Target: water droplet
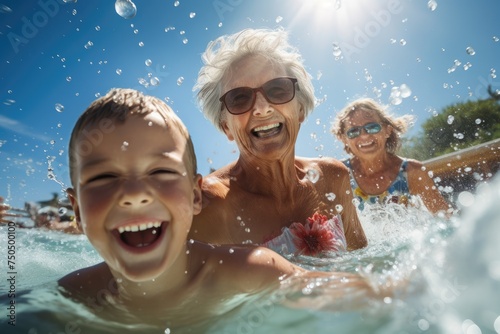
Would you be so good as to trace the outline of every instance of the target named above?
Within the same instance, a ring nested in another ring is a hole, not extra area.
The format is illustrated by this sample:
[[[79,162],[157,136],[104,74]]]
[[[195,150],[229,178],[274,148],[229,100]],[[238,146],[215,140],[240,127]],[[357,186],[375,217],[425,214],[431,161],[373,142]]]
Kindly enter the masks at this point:
[[[454,120],[454,116],[450,115],[449,115],[447,119],[447,123],[451,125],[452,124]]]
[[[150,59],[146,59],[145,61],[145,65],[149,67],[150,66],[152,65],[152,61]]]
[[[117,13],[117,14],[126,19],[130,19],[136,16],[137,10],[136,5],[130,0],[116,0],[115,5],[115,9]]]
[[[490,69],[490,74],[491,78],[495,79],[497,77],[496,74],[496,70],[493,68]]]
[[[343,206],[339,204],[338,203],[335,207],[336,211],[340,213],[341,212],[343,211]]]
[[[390,99],[390,103],[393,105],[400,105],[402,102],[402,98],[400,97],[394,97]]]
[[[493,36],[493,41],[495,42],[499,42],[500,40],[500,38],[496,36]]]
[[[100,31],[101,29],[101,28],[98,24],[95,28],[96,31]]]
[[[306,174],[307,179],[311,182],[314,183],[315,183],[319,180],[320,176],[319,172],[317,170],[313,169],[309,169]]]
[[[143,43],[142,41],[137,44],[141,47],[145,46],[144,45],[144,41]]]
[[[340,57],[342,55],[342,51],[340,47],[337,43],[333,43],[333,56],[338,57]]]
[[[3,4],[0,4],[0,13],[11,13],[12,11],[13,10],[9,7]]]
[[[122,71],[119,67],[117,70],[116,68],[116,73],[119,75],[123,74],[122,73]]]
[[[463,65],[464,70],[466,71],[473,66],[472,65],[470,62],[467,62],[467,63]]]
[[[93,42],[92,41],[88,41],[84,46],[85,49],[89,49],[93,46]]]
[[[160,81],[158,77],[154,77],[150,79],[150,82],[151,86],[158,86],[160,83]]]
[[[333,193],[327,193],[326,196],[327,200],[330,201],[334,201],[336,197],[337,196]]]
[[[69,82],[71,82],[72,78],[73,77],[69,76],[67,78],[66,76],[66,81]]]
[[[437,2],[434,0],[429,0],[427,4],[428,8],[432,11],[435,11],[437,7]]]
[[[195,17],[196,15],[196,13],[195,12],[191,12],[189,15],[189,19],[190,17],[191,19]]]
[[[466,53],[472,56],[475,55],[475,50],[471,47],[467,47],[466,49]]]
[[[405,39],[401,39],[400,41],[400,45],[405,46],[407,43]]]
[[[189,243],[192,244],[194,244],[194,240],[193,239],[189,239]]]
[[[234,249],[230,248],[229,251],[230,254],[233,254],[234,253]]]
[[[186,38],[182,40],[183,45],[184,44],[187,44],[188,43],[188,39]]]
[[[250,228],[246,227],[248,228],[245,228],[245,232],[248,233],[252,232],[251,231]]]
[[[55,110],[58,112],[63,112],[64,110],[64,106],[62,104],[58,103],[56,103],[55,106]]]
[[[126,151],[128,149],[129,143],[125,141],[122,143],[121,149],[122,151]]]
[[[277,16],[275,20],[276,23],[280,23],[283,19],[283,17],[281,16]]]
[[[479,118],[475,120],[476,125],[477,124],[480,124],[481,122],[481,118],[480,120]]]
[[[180,4],[180,2],[179,1],[175,1],[174,3],[174,7],[178,7]]]
[[[407,98],[407,97],[411,96],[412,91],[411,90],[406,84],[401,84],[399,88],[400,92],[400,96],[403,98]]]
[[[475,198],[473,194],[467,191],[462,191],[458,196],[458,201],[462,206],[466,206],[467,207],[473,205],[474,203]]]
[[[181,76],[181,78],[180,76],[177,80],[177,85],[179,86],[183,84],[184,79],[185,78]]]

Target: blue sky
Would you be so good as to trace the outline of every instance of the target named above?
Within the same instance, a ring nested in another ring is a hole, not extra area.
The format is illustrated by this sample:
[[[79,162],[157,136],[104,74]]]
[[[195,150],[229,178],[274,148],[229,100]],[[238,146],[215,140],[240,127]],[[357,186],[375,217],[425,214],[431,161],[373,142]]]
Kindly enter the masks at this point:
[[[69,184],[67,168],[67,142],[73,125],[80,114],[93,100],[113,87],[136,88],[167,101],[180,116],[191,131],[197,152],[200,173],[207,174],[210,168],[218,168],[237,158],[237,149],[205,119],[197,107],[192,89],[201,64],[201,55],[208,42],[221,35],[233,33],[245,28],[284,28],[289,31],[291,43],[298,48],[312,77],[319,102],[317,107],[302,127],[296,150],[297,155],[345,157],[341,145],[330,135],[329,128],[334,116],[348,101],[361,96],[372,97],[392,106],[393,114],[414,114],[418,119],[409,134],[417,134],[423,121],[452,103],[485,98],[487,85],[500,90],[499,70],[500,50],[499,1],[490,0],[468,1],[436,0],[434,11],[427,0],[251,0],[172,1],[136,0],[137,15],[129,20],[116,14],[114,1],[80,0],[48,0],[32,1],[0,0],[0,195],[14,206],[22,206],[24,202],[49,199],[52,192],[62,192]],[[397,102],[391,99],[391,89],[408,86],[412,93]]]

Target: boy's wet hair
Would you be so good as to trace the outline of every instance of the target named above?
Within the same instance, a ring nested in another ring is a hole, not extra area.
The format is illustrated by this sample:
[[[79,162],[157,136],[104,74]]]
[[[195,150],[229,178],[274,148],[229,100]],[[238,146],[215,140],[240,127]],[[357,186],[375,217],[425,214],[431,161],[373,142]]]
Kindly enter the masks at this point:
[[[79,136],[85,128],[105,123],[123,124],[127,118],[133,115],[146,115],[153,112],[158,112],[163,118],[168,126],[173,126],[179,130],[180,134],[186,138],[187,146],[187,156],[193,175],[197,174],[197,163],[193,144],[187,128],[182,121],[166,103],[155,97],[143,94],[143,93],[133,89],[113,88],[104,96],[94,101],[82,114],[77,121],[72,131],[69,144],[69,161],[70,177],[72,185],[75,186],[76,182],[74,170],[76,161],[77,144],[77,140]]]

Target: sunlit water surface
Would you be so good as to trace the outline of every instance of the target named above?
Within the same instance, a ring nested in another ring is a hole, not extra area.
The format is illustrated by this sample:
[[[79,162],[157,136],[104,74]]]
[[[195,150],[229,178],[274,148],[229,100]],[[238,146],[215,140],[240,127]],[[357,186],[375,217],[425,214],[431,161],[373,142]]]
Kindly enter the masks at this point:
[[[298,289],[289,281],[281,291],[248,301],[237,311],[210,322],[207,332],[216,333],[462,333],[470,334],[485,333],[500,333],[500,206],[500,177],[495,182],[481,186],[473,201],[463,208],[461,215],[449,220],[432,217],[427,213],[393,204],[385,208],[373,207],[359,214],[370,244],[364,249],[329,258],[289,258],[293,261],[309,269],[357,272],[365,276],[376,286],[389,281],[407,281],[405,292],[398,292],[395,297],[377,301],[368,300],[356,311],[338,311],[338,303],[327,296],[332,289],[328,281],[312,281],[306,287]],[[60,277],[76,269],[94,264],[102,260],[84,237],[30,229],[16,229],[16,326],[8,329],[14,333],[79,333],[148,332],[171,333],[200,332],[195,327],[154,329],[145,324],[127,326],[102,320],[93,311],[62,297],[54,283]],[[320,310],[288,308],[282,305],[283,300],[308,297]],[[0,244],[7,245],[7,228],[2,226]],[[8,299],[3,295],[1,308],[8,318]],[[1,294],[8,292],[8,285],[1,284]]]

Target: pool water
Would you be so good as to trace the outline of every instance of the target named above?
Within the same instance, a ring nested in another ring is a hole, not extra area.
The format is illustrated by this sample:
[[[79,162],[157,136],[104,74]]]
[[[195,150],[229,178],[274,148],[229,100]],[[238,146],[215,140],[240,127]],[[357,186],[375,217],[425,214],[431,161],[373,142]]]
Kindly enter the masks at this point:
[[[214,333],[464,333],[500,333],[500,208],[500,177],[493,182],[481,186],[473,201],[464,206],[460,215],[451,219],[435,218],[425,212],[392,204],[384,208],[372,207],[359,214],[369,241],[369,246],[364,249],[326,258],[290,257],[291,261],[312,270],[357,272],[365,276],[376,286],[391,281],[401,280],[406,282],[406,290],[397,292],[394,297],[381,300],[367,300],[355,310],[339,311],[335,300],[327,296],[336,288],[332,280],[311,280],[305,287],[299,288],[292,280],[284,281],[282,290],[256,298],[242,300],[242,307],[204,325],[203,332]],[[85,237],[30,229],[16,229],[15,298],[8,298],[9,284],[1,286],[3,316],[9,316],[9,300],[15,300],[16,327],[2,324],[2,333],[150,333],[199,333],[201,327],[169,328],[153,328],[145,324],[128,326],[103,320],[90,309],[64,298],[58,290],[54,281],[73,270],[100,262],[100,258]],[[295,308],[282,304],[295,299],[306,299],[313,308]],[[7,245],[8,228],[4,226],[0,228],[1,235],[0,244]]]

